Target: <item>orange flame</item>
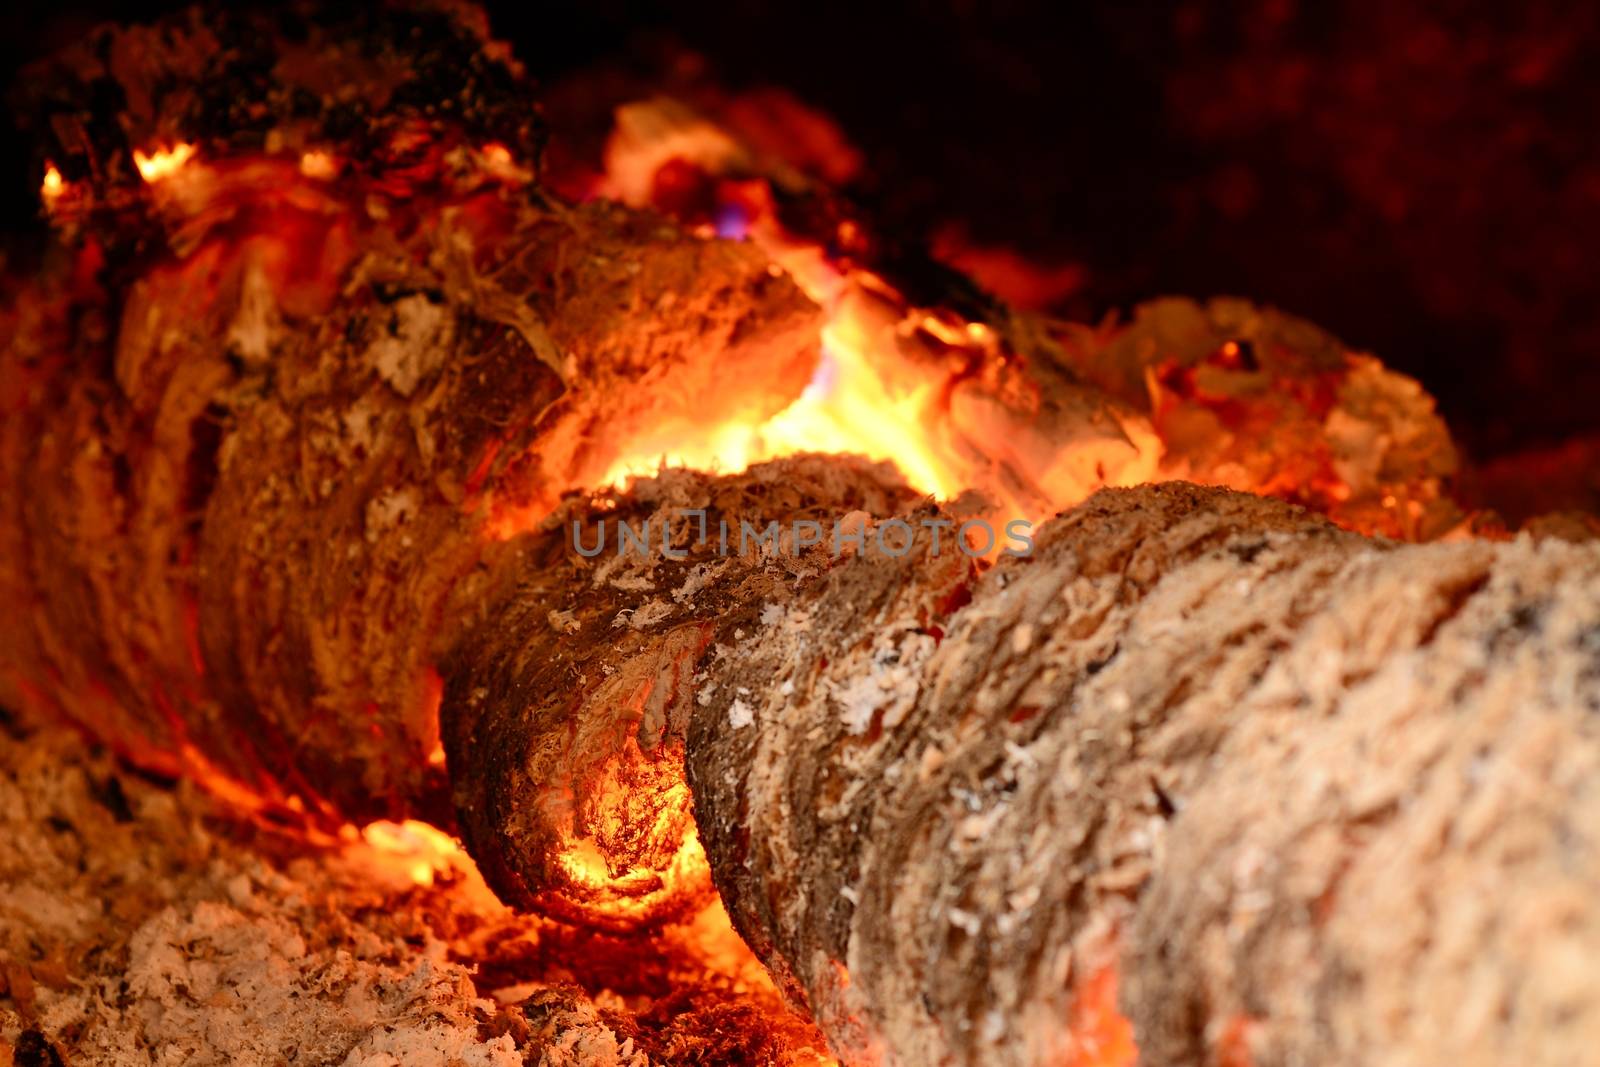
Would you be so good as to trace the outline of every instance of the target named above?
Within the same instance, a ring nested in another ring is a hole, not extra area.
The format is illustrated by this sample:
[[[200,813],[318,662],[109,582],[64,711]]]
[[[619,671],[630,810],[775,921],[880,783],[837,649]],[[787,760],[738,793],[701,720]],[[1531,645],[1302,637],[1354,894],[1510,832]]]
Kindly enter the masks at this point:
[[[180,170],[196,154],[196,145],[185,142],[166,148],[160,148],[147,155],[139,149],[133,150],[133,160],[142,178],[148,183],[160,182]]]
[[[733,422],[639,439],[608,470],[601,484],[616,486],[668,466],[735,474],[757,463],[803,452],[854,454],[895,465],[913,488],[945,501],[975,488],[1009,516],[1036,520],[1081,500],[1103,485],[1132,485],[1156,475],[1162,449],[1152,430],[1136,418],[1106,432],[1054,439],[1050,429],[1024,428],[1028,383],[995,329],[942,308],[919,308],[878,275],[834,253],[815,237],[793,233],[780,218],[771,186],[764,180],[718,177],[741,167],[742,152],[727,133],[678,106],[657,103],[635,110],[624,108],[606,158],[607,176],[600,192],[634,204],[653,205],[660,176],[699,168],[715,186],[720,215],[696,231],[750,240],[824,311],[820,363],[811,383],[789,407],[766,421]],[[829,245],[847,249],[863,241],[857,225],[841,221]]]
[[[1009,516],[1036,520],[1083,499],[1101,484],[1130,485],[1150,480],[1156,473],[1161,446],[1147,426],[1125,425],[1126,453],[1096,464],[1097,443],[986,441],[980,449],[953,422],[949,406],[952,387],[959,377],[950,360],[963,359],[970,365],[997,366],[1002,360],[999,340],[990,326],[955,316],[910,308],[884,281],[866,272],[833,273],[812,248],[785,249],[774,239],[766,250],[826,312],[820,359],[811,383],[791,405],[765,422],[731,422],[668,438],[642,440],[608,469],[600,484],[612,487],[671,466],[733,474],[762,462],[804,452],[861,455],[872,461],[892,463],[914,489],[947,502],[968,489],[981,489]],[[1015,458],[1021,462],[1011,483],[995,475],[996,464]],[[759,221],[751,235],[763,244]],[[1084,458],[1073,462],[1074,449],[1082,449]]]
[[[733,422],[714,427],[699,439],[681,438],[656,451],[649,444],[613,463],[601,484],[619,486],[632,477],[649,475],[664,467],[684,467],[728,474],[739,473],[760,462],[801,452],[861,454],[871,460],[893,462],[914,488],[946,500],[958,494],[962,486],[924,440],[933,383],[910,381],[899,387],[870,371],[868,354],[848,322],[834,322],[824,329],[821,361],[811,383],[790,406],[766,422]]]

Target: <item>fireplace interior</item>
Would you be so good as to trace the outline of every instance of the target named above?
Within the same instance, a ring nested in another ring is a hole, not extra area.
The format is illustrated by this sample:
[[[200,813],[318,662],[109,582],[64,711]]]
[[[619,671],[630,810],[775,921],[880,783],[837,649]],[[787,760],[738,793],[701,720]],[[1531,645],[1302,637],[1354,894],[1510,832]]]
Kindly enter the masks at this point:
[[[12,71],[0,375],[0,1055],[13,1064],[688,1065],[938,1064],[1076,1066],[1587,1063],[1600,1029],[1600,339],[1592,255],[1600,234],[1600,158],[1588,130],[1600,34],[1594,15],[1545,7],[1186,2],[1164,10],[815,5],[803,11],[603,3],[574,11],[398,0],[378,5],[83,6],[7,27]]]

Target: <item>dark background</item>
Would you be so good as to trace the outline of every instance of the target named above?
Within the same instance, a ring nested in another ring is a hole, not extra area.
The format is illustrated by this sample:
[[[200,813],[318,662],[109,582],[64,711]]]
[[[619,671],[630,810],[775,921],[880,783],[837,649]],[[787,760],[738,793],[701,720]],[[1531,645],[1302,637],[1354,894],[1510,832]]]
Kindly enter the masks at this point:
[[[1082,317],[1165,292],[1245,295],[1303,315],[1423,380],[1477,459],[1600,430],[1600,18],[1584,4],[1203,2],[1156,6],[1102,1],[1079,5],[958,2],[907,3],[549,4],[490,2],[491,24],[541,81],[554,82],[601,61],[649,65],[671,41],[700,52],[726,86],[781,85],[834,117],[865,154],[869,172],[858,192],[885,224],[911,234],[958,222],[975,242],[1009,245],[1042,261],[1086,266],[1087,286],[1059,310]],[[0,15],[0,66],[8,83],[23,62],[53,50],[99,20],[145,18],[180,5],[101,0]],[[9,126],[0,132],[5,230],[15,235],[36,226],[37,164]]]

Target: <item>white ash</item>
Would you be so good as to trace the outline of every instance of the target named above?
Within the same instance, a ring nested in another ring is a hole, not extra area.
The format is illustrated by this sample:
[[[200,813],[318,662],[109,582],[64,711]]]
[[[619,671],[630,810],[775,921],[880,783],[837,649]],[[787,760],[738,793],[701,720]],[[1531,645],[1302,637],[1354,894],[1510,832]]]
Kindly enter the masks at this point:
[[[628,620],[628,625],[637,630],[646,629],[663,621],[672,616],[675,610],[673,605],[658,598],[652,598],[632,613]]]
[[[572,986],[564,964],[553,958],[542,975],[501,988],[479,987],[478,964],[493,948],[539,941],[549,924],[505,909],[460,854],[436,860],[431,884],[417,884],[417,856],[377,850],[359,836],[320,845],[251,827],[190,784],[172,788],[138,778],[64,728],[22,729],[0,715],[0,1063],[10,1064],[25,1033],[43,1040],[73,1067],[266,1067],[283,1063],[336,1067],[651,1067],[652,1060],[614,1021],[632,1014],[621,998],[599,990],[594,1001]]]
[[[448,307],[417,293],[394,301],[386,327],[372,343],[366,357],[381,379],[401,396],[410,397],[425,379],[437,371],[451,351],[455,330],[454,317]]]

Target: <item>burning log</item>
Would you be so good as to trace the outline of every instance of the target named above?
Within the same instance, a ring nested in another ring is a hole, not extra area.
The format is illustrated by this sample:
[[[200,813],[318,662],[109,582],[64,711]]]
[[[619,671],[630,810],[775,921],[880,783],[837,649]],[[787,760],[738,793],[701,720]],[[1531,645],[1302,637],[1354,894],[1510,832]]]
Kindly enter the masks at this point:
[[[455,646],[474,603],[520,573],[505,538],[539,521],[566,492],[596,487],[709,427],[757,428],[792,448],[825,429],[829,448],[848,450],[847,432],[919,431],[941,438],[922,488],[952,490],[950,471],[994,481],[996,492],[1042,514],[1109,482],[1141,481],[1153,470],[1155,441],[1136,415],[1047,360],[1019,360],[986,325],[905,327],[913,314],[888,287],[849,286],[847,322],[827,322],[765,248],[677,230],[657,215],[600,202],[571,208],[530,183],[538,132],[512,114],[533,90],[478,23],[445,16],[425,2],[309,22],[281,12],[175,18],[159,30],[107,31],[38,83],[51,162],[44,206],[64,239],[47,271],[10,292],[0,318],[7,419],[0,440],[5,595],[30,609],[0,623],[0,702],[53,707],[163,773],[191,772],[283,817],[334,820],[421,812],[448,822],[434,665]],[[820,351],[834,333],[851,342],[854,393],[819,411],[812,392]],[[102,116],[91,102],[121,98],[126,114]],[[263,54],[277,57],[264,84],[255,75]],[[472,73],[460,86],[440,73],[459,66]]]
[[[1462,522],[1462,513],[1449,489],[1459,463],[1456,448],[1430,397],[1417,381],[1388,369],[1371,355],[1354,352],[1310,322],[1236,299],[1192,300],[1168,297],[1138,307],[1127,323],[1110,322],[1097,329],[1064,324],[1054,330],[1071,364],[1088,379],[1148,415],[1165,446],[1162,468],[1165,476],[1281,497],[1327,515],[1347,528],[1409,540],[1433,540]]]
[[[595,481],[640,426],[777,411],[807,380],[815,350],[816,313],[795,289],[746,248],[682,237],[658,220],[602,206],[575,211],[490,191],[455,204],[409,241],[388,225],[336,214],[295,220],[301,227],[217,236],[131,285],[120,307],[82,307],[69,293],[33,290],[7,311],[5,345],[10,391],[3,444],[7,602],[32,606],[6,618],[3,701],[50,700],[148,765],[226,776],[271,799],[296,794],[344,814],[396,813],[428,794],[429,755],[437,748],[429,649],[449,631],[450,596],[471,585],[500,525],[549,508],[563,490]],[[122,329],[95,345],[95,312],[121,313]],[[732,373],[742,388],[714,391],[713,382]]]
[[[446,689],[440,710],[460,831],[491,884],[508,901],[602,927],[638,928],[704,905],[712,887],[683,775],[684,741],[698,688],[694,676],[725,616],[742,614],[750,604],[785,602],[793,585],[814,574],[803,557],[779,555],[772,566],[748,566],[752,546],[793,540],[793,523],[819,531],[841,511],[892,517],[917,499],[892,472],[846,459],[811,457],[784,461],[719,481],[681,472],[642,482],[619,500],[593,511],[577,500],[516,544],[526,580],[481,609],[481,619],[440,666]]]
[[[737,928],[849,1062],[1131,1063],[1135,1036],[1144,1063],[1321,1061],[1367,1062],[1517,1062],[1586,1047],[1600,1030],[1593,976],[1568,964],[1600,950],[1600,917],[1586,902],[1600,868],[1596,781],[1600,549],[1555,541],[1402,546],[1345,532],[1320,517],[1259,497],[1171,484],[1104,493],[1038,531],[1032,554],[1003,560],[982,575],[935,510],[880,522],[856,509],[839,531],[867,546],[837,558],[829,547],[737,553],[676,527],[674,549],[582,559],[565,523],[542,534],[545,582],[518,592],[446,671],[452,766],[463,766],[486,737],[506,758],[490,777],[462,780],[469,840],[490,844],[489,879],[512,899],[614,908],[595,891],[608,868],[657,893],[699,891],[672,876],[684,849],[697,850],[673,767],[681,757],[709,867]],[[680,475],[578,521],[587,543],[600,520],[657,529],[679,508],[704,508],[714,530],[763,486],[795,486],[770,514],[808,514],[826,464],[811,461],[718,484]],[[577,845],[588,851],[593,883],[563,867]],[[1464,1022],[1443,1004],[1480,1005]]]
[[[191,20],[78,57],[91,101],[109,84],[129,102],[126,124],[59,116],[42,194],[65,240],[52,266],[0,309],[5,413],[0,435],[0,594],[27,607],[0,620],[0,701],[56,711],[158,771],[188,773],[272,815],[329,822],[413,812],[456,827],[505,900],[640,942],[721,897],[757,953],[851,1059],[986,1063],[1127,1062],[1133,1050],[1118,991],[1148,1062],[1305,1060],[1333,1028],[1356,1060],[1460,1058],[1463,1034],[1509,1059],[1539,1040],[1589,1040],[1592,997],[1521,976],[1561,974],[1561,953],[1591,942],[1592,848],[1582,824],[1515,790],[1519,776],[1553,781],[1580,815],[1594,746],[1581,713],[1595,702],[1595,547],[1509,543],[1397,548],[1265,499],[1172,485],[1107,494],[1020,541],[1005,520],[1042,518],[1102,487],[1175,474],[1295,497],[1360,528],[1422,538],[1453,523],[1450,441],[1422,389],[1295,320],[1234,302],[1156,305],[1124,330],[1077,330],[980,304],[985,314],[926,306],[888,280],[855,222],[809,191],[827,234],[791,226],[769,179],[702,159],[709,203],[755,205],[744,243],[616,203],[570,207],[534,184],[536,135],[513,115],[527,84],[481,32],[455,25],[416,63],[436,16],[402,4],[308,36],[260,15],[213,30]],[[1426,906],[1372,930],[1355,913],[1397,863]],[[1433,995],[1546,1022],[1442,1031],[1423,1021]],[[224,137],[214,96],[273,53],[271,88]],[[346,73],[342,33],[373,35],[353,103],[361,135],[322,89]],[[663,454],[740,474],[672,473],[622,491],[616,478]],[[423,99],[457,59],[474,73],[454,111]],[[653,199],[674,160],[643,144],[635,200]],[[804,449],[904,456],[907,479],[858,459],[793,456]],[[1497,932],[1472,907],[1496,893],[1523,925]],[[587,550],[601,523],[652,551]],[[1463,945],[1495,959],[1481,974],[1463,962]]]
[[[81,76],[145,105],[128,119],[135,128],[193,118],[244,61],[228,33],[277,32],[285,71],[263,105],[284,128],[255,132],[258,149],[214,158],[193,152],[174,170],[129,177],[121,147],[102,129],[80,130],[82,141],[106,153],[76,164],[49,207],[73,240],[43,277],[9,292],[1,319],[6,415],[0,437],[5,600],[20,606],[0,627],[0,702],[53,705],[151,768],[196,773],[292,816],[294,807],[333,819],[443,809],[434,646],[449,639],[452,595],[469,596],[504,530],[600,476],[640,436],[703,419],[758,419],[782,409],[812,376],[819,323],[813,306],[754,249],[684,235],[658,217],[601,204],[572,209],[543,196],[497,154],[472,143],[473,121],[405,123],[386,110],[358,144],[329,145],[305,127],[295,91],[349,75],[332,31],[306,41],[262,15],[218,30],[182,19],[153,49],[139,31],[111,35],[105,50],[127,59]],[[404,97],[434,66],[392,52],[379,59],[404,71],[368,92]],[[434,49],[488,46],[453,21],[451,35],[425,38]],[[416,46],[397,8],[376,21],[410,49]],[[350,168],[335,180],[304,164],[317,153]],[[486,51],[481,60],[525,95],[516,70]],[[178,74],[203,93],[166,91]]]

